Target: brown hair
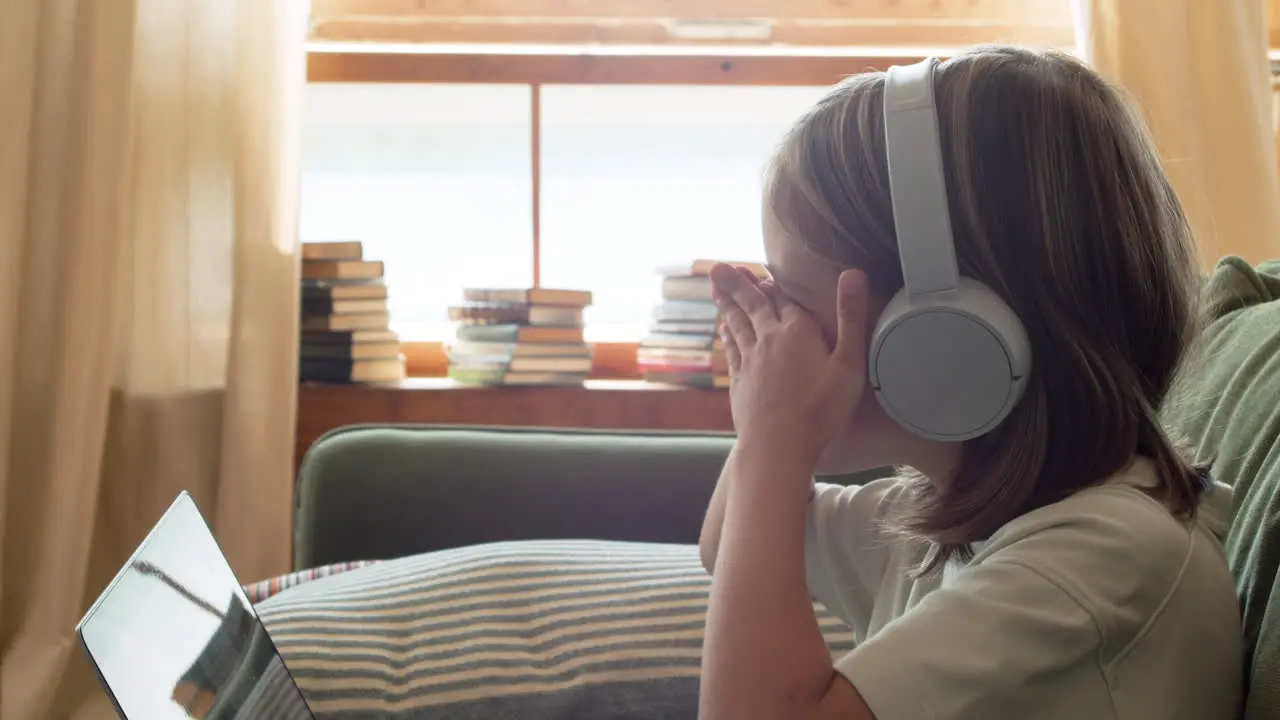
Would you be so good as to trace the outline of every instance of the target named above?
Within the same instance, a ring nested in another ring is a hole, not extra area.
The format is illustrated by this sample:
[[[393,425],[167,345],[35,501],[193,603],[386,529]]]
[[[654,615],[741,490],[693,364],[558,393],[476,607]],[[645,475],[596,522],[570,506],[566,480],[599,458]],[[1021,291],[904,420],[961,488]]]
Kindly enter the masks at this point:
[[[1153,459],[1159,482],[1150,492],[1178,516],[1191,517],[1206,486],[1204,473],[1190,465],[1163,430],[1157,415],[1199,326],[1195,305],[1198,278],[1190,229],[1140,120],[1120,94],[1088,67],[1067,55],[1008,47],[981,47],[941,63],[935,77],[943,159],[960,273],[986,283],[1008,302],[1027,327],[1034,360],[1024,397],[1008,418],[991,433],[966,442],[959,465],[948,482],[936,485],[918,474],[906,475],[911,503],[894,527],[933,542],[922,571],[933,571],[952,557],[971,558],[971,546],[1014,518],[1121,472],[1135,454]],[[869,73],[849,78],[817,104],[785,138],[771,166],[766,185],[766,207],[782,231],[828,261],[866,271],[872,290],[886,299],[903,286],[888,183],[882,111],[883,73]]]

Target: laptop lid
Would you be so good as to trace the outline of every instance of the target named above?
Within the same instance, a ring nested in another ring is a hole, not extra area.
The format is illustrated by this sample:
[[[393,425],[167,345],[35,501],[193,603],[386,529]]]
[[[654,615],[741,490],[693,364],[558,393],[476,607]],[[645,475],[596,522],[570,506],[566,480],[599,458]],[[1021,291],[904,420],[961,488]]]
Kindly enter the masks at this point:
[[[188,493],[182,492],[76,627],[77,634],[119,714],[130,720],[265,718],[310,720],[314,717],[204,520]]]

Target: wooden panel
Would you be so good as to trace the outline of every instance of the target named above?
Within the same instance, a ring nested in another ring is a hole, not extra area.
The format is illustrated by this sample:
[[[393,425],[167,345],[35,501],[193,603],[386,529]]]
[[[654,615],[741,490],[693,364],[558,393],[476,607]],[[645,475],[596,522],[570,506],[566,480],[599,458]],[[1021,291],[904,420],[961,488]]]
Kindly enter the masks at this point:
[[[650,385],[637,381],[589,381],[586,387],[542,388],[482,388],[457,386],[445,380],[413,380],[397,386],[351,386],[301,385],[298,395],[298,415],[295,463],[300,463],[304,453],[317,438],[335,428],[358,423],[413,423],[650,430],[733,431],[727,391],[705,391]]]
[[[837,47],[848,46],[905,47],[956,47],[997,42],[1006,42],[1066,48],[1075,46],[1073,27],[1055,24],[1022,24],[1009,22],[892,24],[832,21],[743,23],[730,27],[724,36],[692,25],[686,35],[670,22],[651,20],[624,23],[552,20],[516,24],[505,22],[462,22],[435,18],[393,22],[384,19],[344,18],[321,22],[312,29],[311,40],[326,42],[416,43],[425,44],[553,44],[576,45],[605,44],[630,45],[757,45]]]
[[[768,44],[836,46],[859,45],[922,45],[955,47],[977,43],[1011,41],[1067,47],[1075,45],[1070,5],[1066,0],[782,0],[458,0],[423,3],[416,0],[314,0],[311,33],[312,40],[429,43],[475,43]]]
[[[1070,3],[1066,0],[430,0],[312,0],[312,18],[339,16],[422,17],[485,18],[499,20],[536,17],[551,18],[594,18],[615,20],[637,18],[674,18],[707,19],[759,18],[844,20],[854,18],[885,21],[996,20],[1034,21],[1039,18],[1063,16],[1070,23]]]
[[[887,56],[851,52],[826,54],[786,55],[774,53],[655,54],[622,52],[605,54],[563,53],[469,53],[381,52],[363,50],[311,52],[308,57],[308,81],[318,82],[577,84],[784,85],[830,85],[855,72],[886,69],[893,64],[908,64],[918,61],[922,55]]]

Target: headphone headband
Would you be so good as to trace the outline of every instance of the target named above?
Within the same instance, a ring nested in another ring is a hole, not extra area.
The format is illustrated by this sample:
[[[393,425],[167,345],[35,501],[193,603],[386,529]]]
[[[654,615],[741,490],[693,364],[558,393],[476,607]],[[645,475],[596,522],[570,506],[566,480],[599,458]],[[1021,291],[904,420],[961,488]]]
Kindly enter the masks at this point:
[[[956,290],[958,274],[946,188],[933,79],[939,60],[932,57],[914,65],[891,67],[886,74],[883,99],[886,146],[891,194],[898,246],[906,291],[911,296]]]
[[[886,413],[914,434],[938,441],[961,441],[984,434],[1004,420],[1021,397],[1031,365],[1031,344],[1019,318],[1003,298],[978,280],[959,275],[949,210],[933,78],[939,60],[931,58],[915,65],[890,68],[884,82],[884,128],[891,199],[904,286],[885,306],[873,333],[868,362],[869,381]]]

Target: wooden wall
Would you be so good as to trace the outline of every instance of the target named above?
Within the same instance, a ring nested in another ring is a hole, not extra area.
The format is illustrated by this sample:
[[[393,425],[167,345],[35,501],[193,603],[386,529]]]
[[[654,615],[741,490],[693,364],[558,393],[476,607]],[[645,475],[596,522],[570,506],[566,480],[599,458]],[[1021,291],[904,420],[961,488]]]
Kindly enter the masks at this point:
[[[444,379],[414,379],[398,386],[324,385],[303,384],[299,389],[295,463],[300,462],[304,453],[317,438],[336,427],[366,423],[421,423],[496,426],[528,426],[638,430],[733,431],[727,391],[695,390],[645,384],[637,381],[589,381],[585,387],[537,388],[487,388],[458,386]]]
[[[900,45],[958,46],[986,42],[1014,41],[1057,46],[1074,44],[1070,0],[432,0],[313,0],[311,38],[322,41],[423,43],[670,44],[772,44],[801,46]]]

